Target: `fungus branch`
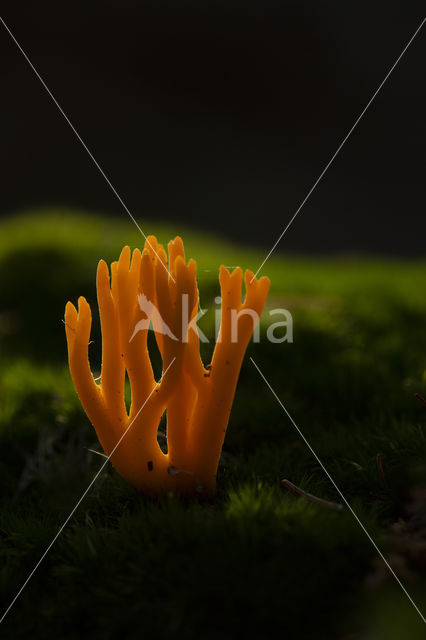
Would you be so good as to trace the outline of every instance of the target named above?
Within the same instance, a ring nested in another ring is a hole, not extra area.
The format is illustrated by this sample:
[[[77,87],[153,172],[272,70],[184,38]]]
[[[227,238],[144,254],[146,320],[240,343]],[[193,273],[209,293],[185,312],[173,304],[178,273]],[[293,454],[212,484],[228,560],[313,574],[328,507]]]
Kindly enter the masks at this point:
[[[185,493],[214,493],[216,473],[240,369],[246,348],[266,300],[270,281],[264,277],[257,281],[249,270],[245,272],[246,298],[241,302],[242,272],[239,267],[231,273],[222,265],[219,278],[222,298],[221,328],[210,368],[205,368],[201,359],[198,334],[190,324],[197,314],[199,298],[196,277],[196,263],[192,260],[186,262],[182,240],[178,237],[168,244],[168,256],[154,236],[149,236],[142,253],[125,246],[118,261],[111,264],[111,278],[107,264],[101,259],[97,273],[97,292],[102,334],[102,367],[99,385],[94,379],[90,368],[88,354],[91,326],[91,310],[85,298],[79,297],[77,310],[69,301],[66,306],[65,321],[70,371],[79,397],[106,454],[110,455],[119,439],[130,425],[129,431],[112,454],[111,461],[119,473],[129,482],[147,493],[158,494],[173,490]],[[151,322],[165,373],[157,384],[155,380],[147,345],[147,335]],[[167,455],[158,446],[157,431],[161,417],[167,409]],[[125,375],[127,371],[131,387],[131,408],[127,413],[124,395]],[[170,469],[184,469],[186,473],[170,473]]]

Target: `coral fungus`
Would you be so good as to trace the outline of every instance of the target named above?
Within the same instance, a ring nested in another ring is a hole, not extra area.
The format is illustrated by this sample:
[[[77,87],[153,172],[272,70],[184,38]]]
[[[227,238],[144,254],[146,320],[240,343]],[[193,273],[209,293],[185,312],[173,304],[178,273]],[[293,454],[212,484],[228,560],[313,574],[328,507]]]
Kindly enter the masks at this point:
[[[258,281],[249,270],[245,272],[246,298],[241,300],[243,273],[239,267],[231,273],[222,265],[219,276],[222,300],[221,324],[210,367],[204,367],[200,356],[199,337],[193,326],[198,310],[198,292],[194,259],[186,263],[182,239],[178,237],[168,244],[168,256],[155,237],[149,236],[142,253],[124,246],[118,262],[111,263],[111,287],[108,265],[101,259],[97,273],[97,291],[102,333],[102,365],[100,383],[96,382],[91,372],[88,355],[91,326],[91,310],[85,298],[79,297],[77,310],[71,302],[66,303],[65,319],[70,370],[78,395],[105,452],[118,472],[130,483],[145,493],[156,495],[173,490],[180,493],[212,495],[215,490],[217,469],[242,360],[256,322],[262,311],[269,289],[269,280],[264,276]],[[162,360],[163,375],[158,383],[155,379],[147,346],[147,334],[151,321]],[[162,452],[157,439],[158,425],[165,410],[167,417],[167,453]],[[131,386],[131,407],[127,412],[124,394],[126,370]]]

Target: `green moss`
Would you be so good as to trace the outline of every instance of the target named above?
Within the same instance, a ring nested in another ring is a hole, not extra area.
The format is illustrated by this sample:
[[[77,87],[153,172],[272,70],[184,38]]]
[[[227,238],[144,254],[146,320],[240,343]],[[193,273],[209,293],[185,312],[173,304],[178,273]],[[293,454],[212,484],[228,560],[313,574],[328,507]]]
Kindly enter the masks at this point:
[[[403,637],[397,630],[408,628],[412,638],[420,637],[419,617],[391,579],[369,592],[365,585],[374,570],[375,550],[349,512],[336,513],[282,492],[281,481],[284,477],[318,497],[340,502],[341,498],[247,357],[243,366],[220,467],[217,497],[210,503],[187,502],[171,496],[159,502],[142,497],[109,467],[105,468],[2,625],[2,637],[125,638],[182,636],[189,638],[271,637],[277,624],[282,638],[337,638],[353,634],[362,639]],[[406,506],[412,486],[426,484],[426,409],[413,397],[416,391],[426,396],[425,263],[385,261],[348,257],[316,259],[274,255],[262,270],[273,280],[269,307],[287,307],[294,317],[294,343],[273,345],[266,342],[267,312],[262,322],[263,338],[248,350],[365,525],[386,553],[391,551],[393,538],[388,526],[402,516],[408,521]],[[95,306],[95,272],[98,258],[115,259],[124,244],[142,245],[140,234],[129,222],[67,211],[49,211],[7,221],[0,224],[0,594],[6,607],[104,461],[92,451],[101,449],[80,405],[67,372],[63,312],[65,301],[84,294]],[[218,263],[256,268],[264,257],[261,251],[232,245],[215,238],[180,229],[189,256],[197,258],[202,307],[211,304],[217,292]],[[420,604],[426,595],[425,573],[420,562],[404,558],[416,581],[407,585]],[[91,357],[94,370],[100,367],[100,339],[95,310]],[[166,241],[178,230],[149,223],[143,228]],[[209,315],[202,328],[212,337],[215,323]],[[378,473],[376,456],[380,452],[387,490]]]

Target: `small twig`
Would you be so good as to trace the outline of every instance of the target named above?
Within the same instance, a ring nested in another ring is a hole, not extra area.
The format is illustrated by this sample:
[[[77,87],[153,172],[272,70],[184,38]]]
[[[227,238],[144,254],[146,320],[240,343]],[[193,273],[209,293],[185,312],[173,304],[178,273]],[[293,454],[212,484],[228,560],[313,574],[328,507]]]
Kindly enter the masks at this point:
[[[294,495],[298,497],[303,497],[307,500],[314,503],[318,504],[332,510],[341,512],[343,509],[343,505],[339,503],[328,501],[317,497],[303,490],[292,483],[286,479],[282,479],[282,485],[288,489]]]
[[[381,454],[379,452],[376,456],[376,461],[379,475],[381,483],[386,492],[388,492],[389,488],[386,481],[383,470],[381,458]]]
[[[108,459],[108,456],[104,454],[101,452],[88,448],[88,452],[89,451],[103,457]]]
[[[419,393],[415,393],[415,397],[426,406],[426,401]]]

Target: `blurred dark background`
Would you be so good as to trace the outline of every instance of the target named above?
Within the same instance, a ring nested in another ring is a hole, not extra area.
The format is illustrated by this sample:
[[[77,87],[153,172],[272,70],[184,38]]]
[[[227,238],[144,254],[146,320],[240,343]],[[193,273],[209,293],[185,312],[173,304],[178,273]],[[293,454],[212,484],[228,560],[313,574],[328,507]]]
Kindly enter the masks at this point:
[[[421,2],[291,2],[143,0],[139,2],[120,2],[3,4],[2,16],[142,227],[145,219],[175,220],[270,248],[419,24],[425,12]],[[425,26],[280,244],[280,250],[307,252],[349,252],[412,256],[424,255],[425,240],[424,189],[426,132]],[[0,214],[5,215],[29,207],[68,205],[126,217],[126,214],[2,26],[0,30],[0,59],[2,78],[1,123],[2,154]]]

